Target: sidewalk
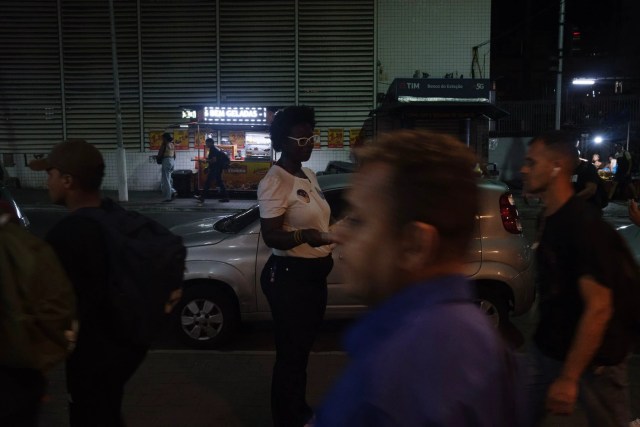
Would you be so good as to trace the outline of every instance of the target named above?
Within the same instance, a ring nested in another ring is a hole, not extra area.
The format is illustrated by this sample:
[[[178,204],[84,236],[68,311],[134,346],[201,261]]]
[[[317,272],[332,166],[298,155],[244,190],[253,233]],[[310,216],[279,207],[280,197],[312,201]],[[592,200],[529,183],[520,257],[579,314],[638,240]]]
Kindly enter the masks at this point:
[[[171,211],[196,211],[202,208],[193,197],[177,197],[171,202],[163,202],[162,194],[158,191],[128,191],[128,201],[120,203],[129,209],[138,210]],[[210,211],[227,211],[247,208],[257,203],[255,191],[231,193],[230,202],[226,203],[219,202],[217,196],[210,195],[206,200],[204,206]],[[47,189],[15,189],[9,189],[21,208],[40,208],[63,209],[50,203]],[[519,189],[513,189],[512,193],[521,216],[526,219],[535,219],[542,206],[537,200],[530,200],[526,204]],[[613,200],[603,211],[603,217],[623,218],[628,216],[626,200]],[[119,202],[118,190],[105,190],[103,195]]]
[[[128,191],[128,200],[123,202],[119,201],[119,193],[115,190],[106,190],[101,193],[117,202],[128,209],[138,210],[173,211],[198,210],[203,208],[192,196],[186,197],[177,197],[171,202],[163,202],[163,195],[158,191]],[[46,189],[23,188],[19,189],[11,188],[10,191],[21,208],[40,209],[64,209],[51,203]],[[226,203],[219,202],[217,196],[210,194],[203,205],[209,211],[214,210],[227,211],[247,208],[256,203],[256,192],[246,192],[231,193],[230,201]]]
[[[133,427],[257,427],[271,426],[270,403],[270,389],[271,371],[276,356],[271,352],[237,352],[174,350],[154,350],[149,353],[146,359],[126,387],[123,408],[127,425]],[[311,353],[308,371],[308,400],[311,405],[317,406],[347,362],[346,356],[341,352]],[[49,399],[43,406],[39,425],[43,427],[68,427],[64,374],[63,368],[57,367],[50,376]]]

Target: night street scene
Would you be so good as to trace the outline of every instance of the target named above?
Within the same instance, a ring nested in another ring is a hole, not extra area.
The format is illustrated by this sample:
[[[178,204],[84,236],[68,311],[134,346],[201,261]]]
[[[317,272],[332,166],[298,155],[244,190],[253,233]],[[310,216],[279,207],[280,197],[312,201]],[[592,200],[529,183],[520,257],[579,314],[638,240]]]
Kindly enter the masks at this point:
[[[640,426],[640,139],[640,46],[636,39],[640,1],[626,0],[591,3],[574,0],[324,0],[3,0],[0,4],[0,380],[0,426],[74,427],[79,426],[415,426]]]

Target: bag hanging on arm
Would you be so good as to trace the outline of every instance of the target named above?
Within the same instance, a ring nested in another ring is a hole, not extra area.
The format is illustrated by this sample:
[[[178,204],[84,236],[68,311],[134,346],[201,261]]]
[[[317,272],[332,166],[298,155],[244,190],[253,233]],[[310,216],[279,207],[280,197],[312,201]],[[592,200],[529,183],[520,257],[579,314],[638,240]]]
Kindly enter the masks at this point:
[[[128,211],[109,199],[105,199],[101,208],[84,208],[77,210],[76,214],[91,218],[98,222],[103,226],[109,254],[108,301],[112,309],[112,321],[121,333],[121,339],[139,346],[149,346],[158,334],[167,316],[165,307],[172,294],[181,289],[185,265],[186,251],[181,237],[174,234],[157,222],[137,212]]]
[[[156,160],[157,164],[161,165],[163,162],[164,155],[166,148],[166,143],[163,142],[156,156]]]

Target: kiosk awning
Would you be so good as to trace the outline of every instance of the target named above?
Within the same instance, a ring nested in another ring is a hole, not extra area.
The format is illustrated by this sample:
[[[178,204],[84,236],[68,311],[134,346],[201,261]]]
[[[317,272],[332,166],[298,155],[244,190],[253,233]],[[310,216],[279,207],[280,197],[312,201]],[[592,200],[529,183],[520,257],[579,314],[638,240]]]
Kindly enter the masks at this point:
[[[418,115],[422,117],[445,118],[472,118],[483,116],[495,120],[505,117],[508,113],[494,105],[490,100],[490,81],[486,79],[414,79],[396,78],[390,86],[380,107],[372,111],[373,115],[381,114],[403,115]]]
[[[373,116],[380,113],[387,114],[409,116],[420,116],[426,118],[475,118],[480,116],[484,116],[493,120],[498,120],[510,114],[491,103],[467,102],[414,102],[406,103],[398,102],[393,104],[384,105],[372,111]]]

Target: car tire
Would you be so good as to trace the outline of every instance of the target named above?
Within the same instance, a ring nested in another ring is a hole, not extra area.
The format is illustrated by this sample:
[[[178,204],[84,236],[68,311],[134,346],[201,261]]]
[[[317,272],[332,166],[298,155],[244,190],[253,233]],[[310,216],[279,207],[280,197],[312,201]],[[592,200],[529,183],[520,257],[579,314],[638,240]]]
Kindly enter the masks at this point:
[[[503,297],[500,293],[493,290],[482,287],[479,287],[477,292],[478,296],[476,301],[479,307],[489,318],[494,327],[499,328],[507,322],[508,316],[508,303],[505,297]]]
[[[223,289],[214,285],[195,285],[185,289],[184,294],[176,309],[178,334],[183,342],[191,347],[199,349],[209,349],[219,347],[230,340],[237,328],[240,319],[238,307],[232,297]]]

